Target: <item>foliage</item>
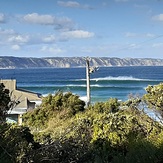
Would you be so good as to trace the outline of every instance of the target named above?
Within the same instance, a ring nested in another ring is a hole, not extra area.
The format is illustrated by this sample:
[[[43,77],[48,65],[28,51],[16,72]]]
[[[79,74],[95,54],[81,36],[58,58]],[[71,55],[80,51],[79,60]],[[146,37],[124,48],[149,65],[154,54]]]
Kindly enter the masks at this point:
[[[60,120],[61,119],[64,119],[72,116],[76,114],[77,112],[82,111],[84,110],[85,102],[79,99],[79,96],[75,95],[74,95],[70,92],[64,94],[63,92],[59,91],[54,96],[50,94],[46,97],[43,98],[41,106],[32,111],[29,112],[23,115],[24,124],[37,128],[39,128],[39,129],[47,127],[48,122],[50,119],[55,117],[59,115]]]
[[[128,155],[133,151],[135,152],[133,157],[132,155],[132,157],[135,161],[132,162],[138,162],[135,160],[143,159],[138,155],[136,151],[136,146],[134,149],[133,142],[137,142],[139,144],[138,147],[142,145],[145,150],[140,154],[144,155],[148,155],[149,157],[148,152],[145,148],[147,148],[144,144],[149,138],[150,134],[156,135],[161,132],[161,127],[158,123],[154,123],[152,119],[151,119],[142,112],[138,110],[134,110],[131,108],[125,108],[127,109],[120,110],[116,113],[104,114],[99,115],[99,118],[94,118],[93,129],[94,129],[93,136],[91,141],[93,144],[96,155],[96,159],[99,163],[101,159],[102,161],[100,162],[118,162],[118,159],[121,163],[123,159],[125,163],[126,162],[131,162],[129,161],[128,160]],[[155,155],[152,156],[156,159]],[[148,143],[151,144],[151,142]],[[132,148],[129,147],[132,146]]]
[[[30,132],[29,128],[27,127],[18,126],[13,124],[7,124],[6,121],[7,111],[11,108],[15,106],[17,104],[16,101],[12,101],[10,100],[9,91],[8,89],[5,89],[5,87],[2,82],[0,85],[0,163],[6,163],[19,162],[23,162],[25,156],[30,150],[35,148],[39,148],[39,144],[35,142],[34,141],[33,136]]]
[[[53,163],[67,163],[71,162],[80,163],[139,163],[159,163],[163,162],[163,158],[162,154],[163,150],[163,126],[158,122],[149,117],[143,110],[141,105],[144,100],[147,104],[160,110],[162,109],[162,105],[160,105],[159,100],[162,96],[161,92],[157,93],[159,90],[155,88],[152,94],[150,89],[143,98],[132,98],[124,102],[120,102],[116,99],[112,98],[105,102],[99,102],[84,109],[85,103],[79,99],[79,97],[70,93],[57,92],[54,96],[50,95],[44,98],[41,106],[24,115],[24,124],[28,126],[29,127],[12,126],[6,124],[0,125],[1,129],[0,138],[0,157],[3,161],[14,162],[36,162],[40,163],[44,162]],[[33,136],[30,132],[28,127],[32,128],[32,132],[37,140],[42,144],[41,146],[37,143],[35,143]],[[155,98],[156,104],[154,104],[153,98]]]
[[[153,86],[148,86],[146,89],[147,93],[143,96],[144,101],[145,101],[149,108],[159,111],[162,117],[163,117],[163,83],[160,83],[160,84]]]
[[[12,100],[11,102],[10,95],[11,95],[8,89],[5,89],[5,87],[3,83],[0,83],[0,123],[5,123],[6,119],[7,113],[9,110],[10,109],[14,108],[19,102],[20,101]]]
[[[83,112],[79,112],[73,116],[67,119],[60,119],[52,118],[50,122],[53,122],[47,129],[42,132],[46,133],[43,138],[47,137],[46,145],[33,152],[33,155],[29,155],[32,160],[38,160],[41,162],[57,162],[55,163],[81,162],[106,163],[104,162],[123,163],[130,163],[134,162],[135,163],[142,162],[157,163],[163,160],[161,152],[163,149],[162,126],[149,117],[142,111],[137,108],[139,106],[140,100],[133,98],[123,104],[123,107],[121,106],[117,99],[110,99],[105,102],[100,102],[88,108]]]
[[[17,162],[25,162],[23,161],[30,151],[35,148],[35,149],[40,147],[40,145],[38,143],[34,142],[33,136],[30,132],[29,128],[20,126],[3,123],[4,124],[0,124],[0,162],[4,163]]]
[[[100,113],[105,113],[103,112],[107,113],[114,112],[118,111],[119,105],[120,107],[120,102],[118,102],[118,99],[114,98],[110,98],[108,101],[104,102],[99,102],[95,103],[94,107],[93,105],[95,111],[99,112]]]
[[[8,89],[5,89],[5,87],[3,83],[0,83],[0,123],[5,122],[6,118],[7,112],[10,108],[9,105],[10,100],[9,91]]]

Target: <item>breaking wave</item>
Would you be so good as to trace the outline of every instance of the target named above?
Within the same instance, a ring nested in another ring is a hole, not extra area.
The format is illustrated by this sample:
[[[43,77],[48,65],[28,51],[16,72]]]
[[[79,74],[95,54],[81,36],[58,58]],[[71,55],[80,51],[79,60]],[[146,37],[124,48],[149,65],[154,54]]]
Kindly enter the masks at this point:
[[[117,77],[109,76],[107,77],[93,78],[90,79],[93,81],[109,81],[113,80],[122,81],[158,81],[158,80],[144,79],[139,78],[135,78],[131,76],[119,76]],[[78,79],[75,81],[79,81],[82,80],[83,81],[87,79]]]

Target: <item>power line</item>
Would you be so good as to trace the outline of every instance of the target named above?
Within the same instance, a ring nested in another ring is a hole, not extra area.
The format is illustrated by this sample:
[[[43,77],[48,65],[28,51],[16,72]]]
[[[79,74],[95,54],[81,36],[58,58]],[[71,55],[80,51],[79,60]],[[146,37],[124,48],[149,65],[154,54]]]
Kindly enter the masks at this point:
[[[141,45],[151,41],[157,39],[161,37],[163,37],[163,35],[160,35],[156,36],[153,38],[143,41],[139,43],[135,44],[134,47],[139,45]],[[115,52],[127,49],[132,48],[133,46],[129,45],[125,46],[119,49],[112,51],[112,53]]]

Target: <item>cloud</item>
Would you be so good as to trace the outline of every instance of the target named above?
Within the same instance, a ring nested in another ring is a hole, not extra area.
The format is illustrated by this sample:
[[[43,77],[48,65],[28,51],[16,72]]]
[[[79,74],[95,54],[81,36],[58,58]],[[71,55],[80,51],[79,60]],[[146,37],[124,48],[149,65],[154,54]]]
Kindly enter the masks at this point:
[[[150,38],[155,37],[157,36],[154,34],[148,33],[144,35],[147,37],[152,37]]]
[[[19,50],[20,50],[20,46],[18,45],[12,45],[12,47],[11,48],[16,51]]]
[[[43,36],[34,35],[30,35],[18,33],[12,29],[4,29],[0,28],[0,44],[4,46],[10,46],[8,47],[14,50],[18,50],[20,49],[20,45],[28,45],[39,44],[43,43],[41,39],[42,37]]]
[[[0,14],[0,23],[5,23],[5,15],[1,13]]]
[[[128,49],[140,49],[142,47],[140,45],[133,43],[134,44],[130,44],[128,47]]]
[[[0,44],[2,45],[6,45],[11,43],[10,39],[18,35],[16,33],[13,29],[4,29],[0,28]]]
[[[43,38],[42,39],[43,42],[48,43],[54,42],[56,39],[54,35],[48,35],[50,36],[46,36]]]
[[[62,2],[64,1],[58,1],[57,3],[61,6],[65,7],[69,7],[80,8],[81,6],[78,2],[72,1]]]
[[[88,9],[92,9],[94,8],[88,5],[83,5],[75,1],[66,1],[68,2],[61,1],[56,2],[59,3],[57,4],[63,7],[71,8],[75,8]]]
[[[51,46],[44,45],[41,49],[42,52],[50,53],[55,54],[59,54],[64,52],[66,52],[55,45]]]
[[[15,42],[20,44],[25,43],[27,43],[29,40],[29,36],[18,35],[14,35],[10,37],[9,36],[8,41],[11,42],[15,43]]]
[[[154,34],[148,33],[142,34],[129,32],[126,32],[125,35],[125,37],[145,37],[149,38],[156,37],[156,35]]]
[[[126,34],[125,32],[125,37],[136,37],[138,35],[135,33],[127,32]]]
[[[163,14],[158,14],[160,15],[156,15],[152,17],[152,20],[159,21],[163,21]]]
[[[31,13],[33,14],[28,14],[23,17],[24,21],[26,21],[28,23],[38,24],[45,25],[53,25],[55,21],[55,18],[50,15],[40,15],[36,13]]]
[[[15,34],[15,31],[12,29],[4,29],[0,28],[0,34],[3,35],[10,35]]]
[[[23,20],[28,23],[32,24],[45,25],[54,25],[56,30],[67,30],[72,29],[74,24],[71,19],[70,19],[66,17],[57,17],[50,15],[40,15],[37,13],[30,13],[32,14],[28,14],[23,17]]]
[[[155,43],[151,46],[155,48],[163,47],[163,43]]]
[[[94,36],[94,33],[86,31],[80,30],[73,30],[75,31],[71,31],[63,32],[61,35],[61,36],[68,39],[73,38],[89,38]]]

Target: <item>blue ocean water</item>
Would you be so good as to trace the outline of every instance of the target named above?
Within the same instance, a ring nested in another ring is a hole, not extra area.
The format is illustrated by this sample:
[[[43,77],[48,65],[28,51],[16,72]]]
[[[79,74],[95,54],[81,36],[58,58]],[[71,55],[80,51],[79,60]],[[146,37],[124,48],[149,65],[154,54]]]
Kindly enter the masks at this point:
[[[96,72],[91,75],[91,96],[92,102],[101,101],[105,101],[111,97],[116,98],[123,101],[127,100],[130,94],[142,96],[146,92],[145,89],[148,85],[155,85],[163,82],[163,66],[156,66],[150,67],[147,66],[143,67],[102,67]],[[75,94],[79,95],[82,99],[86,99],[86,72],[85,68],[41,68],[37,69],[0,69],[0,79],[17,79],[17,87],[42,94],[42,95],[46,95],[50,93],[54,94],[56,91],[61,90],[64,92],[70,91]]]

